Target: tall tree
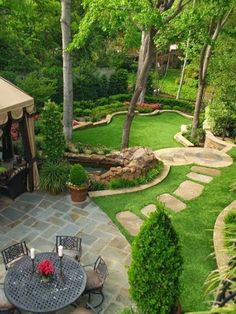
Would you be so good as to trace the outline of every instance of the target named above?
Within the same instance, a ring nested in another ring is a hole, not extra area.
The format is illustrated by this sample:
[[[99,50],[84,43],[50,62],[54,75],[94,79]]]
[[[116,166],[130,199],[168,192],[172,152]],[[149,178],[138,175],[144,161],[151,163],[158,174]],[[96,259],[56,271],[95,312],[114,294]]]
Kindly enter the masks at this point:
[[[159,27],[154,23],[150,25],[149,30],[143,33],[141,46],[139,52],[139,62],[135,89],[129,106],[128,111],[123,130],[122,139],[122,148],[128,147],[129,143],[129,138],[131,127],[132,122],[136,106],[141,93],[145,90],[147,81],[148,73],[150,66],[152,56],[154,56],[155,52],[155,40],[158,36],[162,28],[164,27],[177,16],[190,1],[186,1],[182,0],[178,1],[176,5],[176,0],[172,0],[168,1],[158,1],[152,4],[152,9],[158,12],[162,23],[162,27]]]
[[[155,55],[155,41],[165,27],[177,16],[182,12],[185,6],[194,0],[156,0],[152,1],[146,0],[132,0],[134,1],[125,0],[121,2],[117,0],[108,1],[104,0],[99,1],[95,0],[84,0],[85,15],[79,26],[79,31],[74,37],[72,48],[80,48],[91,33],[92,27],[98,21],[103,30],[110,30],[114,36],[115,31],[119,33],[122,32],[127,34],[131,28],[136,28],[143,34],[139,51],[139,64],[137,73],[136,84],[133,96],[130,103],[126,119],[123,130],[122,139],[122,148],[128,147],[130,131],[135,109],[140,95],[145,88],[147,81],[148,73],[152,57]]]
[[[191,136],[194,137],[199,124],[199,117],[203,101],[205,86],[206,88],[206,80],[208,69],[209,64],[212,53],[213,48],[218,37],[220,32],[224,26],[233,10],[233,1],[226,0],[224,1],[220,1],[213,3],[211,8],[208,12],[208,22],[207,26],[208,30],[206,40],[202,47],[200,55],[199,67],[198,90],[195,105],[194,115],[192,127]]]
[[[63,66],[63,117],[64,133],[66,141],[71,140],[72,136],[72,126],[73,104],[73,90],[72,67],[72,58],[71,54],[67,49],[71,41],[71,0],[61,0],[61,28],[62,32]]]

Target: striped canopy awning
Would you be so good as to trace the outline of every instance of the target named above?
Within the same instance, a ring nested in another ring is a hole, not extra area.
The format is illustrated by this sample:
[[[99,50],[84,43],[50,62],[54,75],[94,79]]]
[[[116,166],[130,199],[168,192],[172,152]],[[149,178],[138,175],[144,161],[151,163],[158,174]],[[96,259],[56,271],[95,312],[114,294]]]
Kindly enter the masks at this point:
[[[5,124],[8,120],[9,113],[14,121],[15,120],[19,119],[23,116],[24,108],[28,114],[30,114],[34,113],[34,99],[30,96],[14,85],[8,81],[1,77],[0,78],[0,125],[1,125]]]

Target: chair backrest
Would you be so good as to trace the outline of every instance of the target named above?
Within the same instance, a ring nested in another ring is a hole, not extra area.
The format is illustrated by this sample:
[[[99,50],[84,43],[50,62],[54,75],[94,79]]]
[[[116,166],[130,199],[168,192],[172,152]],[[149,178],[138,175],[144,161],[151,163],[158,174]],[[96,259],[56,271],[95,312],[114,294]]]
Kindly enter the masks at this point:
[[[108,270],[107,266],[105,262],[100,255],[95,262],[94,265],[94,269],[98,274],[100,278],[104,282],[106,278],[108,275]]]
[[[1,252],[2,254],[6,270],[8,269],[8,264],[20,257],[28,254],[29,251],[26,245],[25,241],[24,241],[13,245],[5,249]]]
[[[58,246],[61,245],[62,245],[65,250],[76,250],[80,251],[81,249],[81,243],[82,239],[78,237],[72,236],[56,236],[56,251],[58,254]]]

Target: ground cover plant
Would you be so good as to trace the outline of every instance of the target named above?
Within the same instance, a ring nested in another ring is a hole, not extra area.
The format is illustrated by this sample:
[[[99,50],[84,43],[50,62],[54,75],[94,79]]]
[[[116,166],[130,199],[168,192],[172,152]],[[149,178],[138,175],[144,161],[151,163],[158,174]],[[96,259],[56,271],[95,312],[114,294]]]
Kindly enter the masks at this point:
[[[173,138],[176,133],[180,131],[181,124],[187,124],[191,123],[191,120],[176,113],[163,113],[156,116],[135,116],[131,131],[130,146],[146,146],[152,148],[153,150],[170,147],[182,146],[177,142]],[[93,145],[101,144],[114,149],[120,149],[121,143],[121,135],[125,117],[124,114],[113,118],[112,122],[109,125],[101,126],[94,128],[89,128],[81,130],[77,130],[73,132],[73,141],[76,145],[77,142],[87,143]]]
[[[211,255],[213,248],[213,228],[217,217],[220,212],[234,200],[236,196],[235,191],[229,191],[233,181],[236,176],[236,148],[229,152],[234,161],[231,166],[221,169],[221,175],[214,178],[210,185],[205,185],[204,190],[201,196],[193,200],[186,202],[188,208],[178,213],[170,212],[173,224],[180,238],[184,263],[183,275],[181,279],[181,301],[184,311],[201,311],[209,309],[210,305],[206,301],[203,285],[209,273],[217,267],[214,259]],[[141,214],[141,209],[148,204],[153,203],[155,204],[157,196],[164,193],[172,193],[186,178],[186,174],[189,172],[190,166],[177,166],[171,168],[170,174],[161,184],[146,190],[135,193],[94,198],[94,200],[109,216],[131,243],[134,238],[116,221],[116,213],[122,211],[129,210],[133,212],[144,219],[145,217]]]

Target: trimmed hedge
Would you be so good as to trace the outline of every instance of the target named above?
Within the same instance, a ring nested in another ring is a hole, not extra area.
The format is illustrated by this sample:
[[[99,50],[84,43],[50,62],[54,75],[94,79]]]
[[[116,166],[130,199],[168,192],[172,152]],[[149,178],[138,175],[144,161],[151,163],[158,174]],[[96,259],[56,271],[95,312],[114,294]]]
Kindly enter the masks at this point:
[[[150,215],[149,219],[146,219],[138,235],[134,240],[132,247],[132,262],[128,272],[130,287],[130,292],[133,299],[142,313],[155,314],[169,314],[178,301],[180,294],[180,277],[182,270],[183,261],[181,255],[179,242],[177,234],[173,227],[162,203],[158,203],[156,211]]]

